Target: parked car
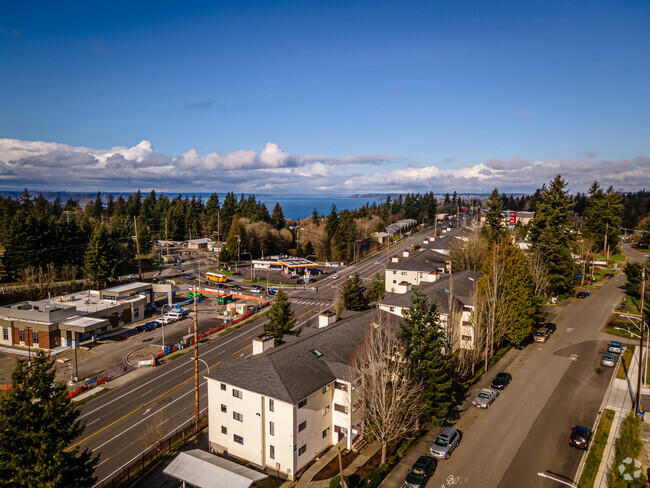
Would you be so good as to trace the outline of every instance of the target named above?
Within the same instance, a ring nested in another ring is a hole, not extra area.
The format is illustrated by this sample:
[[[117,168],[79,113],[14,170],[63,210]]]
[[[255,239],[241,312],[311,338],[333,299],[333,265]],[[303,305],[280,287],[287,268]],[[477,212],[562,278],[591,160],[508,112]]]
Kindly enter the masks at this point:
[[[433,458],[426,456],[420,456],[414,464],[406,477],[404,485],[408,488],[423,488],[435,470],[437,462]]]
[[[461,435],[459,431],[450,427],[446,427],[438,436],[430,448],[430,454],[435,457],[440,458],[448,459],[453,451],[459,444],[461,439]]]
[[[269,288],[268,290],[268,294],[271,295],[276,295],[278,292],[279,291],[275,288]]]
[[[181,267],[180,266],[177,270],[177,272],[181,273],[184,272],[183,268]]]
[[[263,288],[261,286],[257,285],[252,285],[250,289],[251,292],[254,293],[261,293],[263,292]]]
[[[615,366],[617,361],[617,357],[614,355],[609,353],[605,353],[607,354],[604,354],[601,360],[601,364],[604,366],[613,367]]]
[[[602,276],[606,279],[610,279],[614,277],[614,273],[606,273]]]
[[[236,291],[241,291],[242,289],[243,288],[239,285],[236,284],[232,286],[232,289]]]
[[[589,296],[589,292],[585,291],[580,291],[576,293],[576,298],[583,299]]]
[[[333,275],[332,276],[332,280],[336,280],[339,279],[339,275],[335,274]]]
[[[175,321],[171,318],[166,316],[164,316],[156,320],[163,325],[166,325]]]
[[[512,377],[509,373],[503,372],[497,374],[491,383],[491,388],[502,390],[512,381]]]
[[[135,327],[134,326],[134,330],[142,332],[144,332],[152,330],[152,327],[149,326],[145,324],[143,324]]]
[[[553,334],[557,329],[557,327],[555,323],[547,323],[543,326],[547,328],[550,334]]]
[[[304,281],[301,279],[297,279],[296,282],[298,284],[304,284]]]
[[[489,389],[482,389],[472,403],[479,408],[488,408],[494,401],[499,394],[497,391]]]
[[[608,353],[619,354],[623,353],[622,352],[623,347],[622,344],[618,341],[610,341],[607,349]]]
[[[288,277],[290,278],[289,279],[293,280],[298,278],[297,277],[296,275],[292,275]]]
[[[547,341],[550,334],[548,328],[544,327],[537,329],[534,335],[534,341],[537,342],[542,342],[542,343]]]
[[[580,426],[576,426],[572,428],[572,432],[569,441],[569,445],[578,448],[586,450],[588,449],[592,433],[590,429],[586,427]]]

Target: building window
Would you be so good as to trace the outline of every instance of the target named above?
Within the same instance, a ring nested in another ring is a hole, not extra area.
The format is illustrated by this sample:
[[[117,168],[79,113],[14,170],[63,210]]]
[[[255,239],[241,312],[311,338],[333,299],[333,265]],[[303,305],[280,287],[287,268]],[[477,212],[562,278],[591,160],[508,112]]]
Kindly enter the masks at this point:
[[[244,444],[244,440],[241,436],[234,434],[233,437],[234,442],[242,445]]]
[[[338,382],[335,382],[335,388],[342,391],[348,391],[348,385],[344,383],[340,382],[336,381]]]
[[[393,280],[393,284],[396,284],[398,282],[395,280]]]
[[[275,459],[275,449],[273,445],[270,445],[270,451],[269,455],[270,459]]]
[[[243,396],[241,391],[236,389],[233,389],[232,391],[232,395],[237,398],[242,399],[242,395]]]
[[[138,319],[139,317],[139,308],[134,308],[134,319]]]
[[[325,438],[329,436],[330,432],[330,427],[329,427],[322,431],[322,438]]]
[[[395,311],[395,307],[390,307],[390,312],[394,312]]]
[[[274,426],[274,422],[270,422],[269,425],[269,433],[272,437],[273,436],[275,431]]]
[[[298,403],[298,408],[302,408],[302,407],[306,406],[307,402],[307,400],[306,398],[302,400]]]
[[[330,389],[330,385],[327,385],[323,387],[321,391],[322,391],[322,395],[323,394],[327,393]]]
[[[25,338],[25,335],[24,330],[19,330],[19,340],[20,342],[24,342]]]
[[[348,412],[348,408],[345,406],[337,404],[334,404],[335,411],[347,414]]]
[[[233,412],[233,419],[238,421],[243,422],[243,416],[242,414],[237,412]]]
[[[306,429],[307,423],[306,421],[303,421],[298,427],[299,432],[301,432]]]
[[[8,335],[8,329],[4,328],[6,329],[3,329],[3,340],[7,341],[9,340]]]
[[[397,275],[397,271],[393,271],[394,276],[396,273]]]
[[[298,453],[299,456],[305,453],[306,451],[306,444],[299,448]]]
[[[274,401],[273,399],[269,399],[269,410],[270,412],[274,412]]]
[[[468,335],[462,335],[461,338],[463,341],[471,341],[472,339],[472,337]]]
[[[225,404],[221,404],[221,412],[226,413],[227,413],[227,406]]]
[[[227,434],[227,427],[225,426],[221,426],[221,430],[222,434]]]
[[[226,391],[227,387],[226,388],[226,384],[222,383],[220,385],[222,391]]]
[[[406,276],[407,274],[407,272],[403,271],[401,273],[402,276]]]
[[[39,343],[39,339],[38,332],[33,332],[32,339],[32,340],[34,344],[38,344]]]
[[[324,409],[324,411],[323,415],[327,415],[329,413],[330,409],[330,405],[326,405]]]

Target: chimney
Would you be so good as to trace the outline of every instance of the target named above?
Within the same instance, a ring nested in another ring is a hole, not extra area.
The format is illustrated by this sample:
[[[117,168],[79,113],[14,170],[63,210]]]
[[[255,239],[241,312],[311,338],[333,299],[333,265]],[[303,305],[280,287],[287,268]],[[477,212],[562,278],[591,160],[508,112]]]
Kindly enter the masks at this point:
[[[274,341],[273,337],[267,334],[262,334],[253,339],[253,355],[256,355],[265,352],[265,351],[274,347]]]
[[[391,260],[393,263],[397,263],[399,260],[400,259],[396,256],[395,256],[391,258]]]
[[[438,273],[436,272],[431,272],[427,274],[427,281],[429,282],[433,282],[437,281],[438,277]]]
[[[408,250],[407,251],[403,251],[403,257],[409,257],[410,253]]]
[[[318,328],[323,328],[334,322],[336,319],[336,314],[328,310],[324,311],[319,314]]]

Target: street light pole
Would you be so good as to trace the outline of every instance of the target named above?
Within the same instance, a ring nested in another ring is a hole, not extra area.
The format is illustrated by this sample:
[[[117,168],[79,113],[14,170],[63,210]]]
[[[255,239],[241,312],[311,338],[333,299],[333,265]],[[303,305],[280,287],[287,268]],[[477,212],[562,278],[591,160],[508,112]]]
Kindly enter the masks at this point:
[[[237,235],[237,260],[236,271],[238,271],[238,269],[240,258],[240,244],[241,238],[240,240],[240,235]]]
[[[161,326],[162,342],[162,346],[163,352],[165,347],[164,344],[164,328],[165,324],[161,321]],[[172,306],[171,304],[163,304],[161,308],[161,320],[164,315],[164,307],[166,306],[170,307],[171,310]]]
[[[31,331],[31,327],[25,327],[25,342],[27,343],[28,347],[28,365],[31,365],[31,349],[30,336],[29,332]]]
[[[198,360],[202,362],[206,365],[207,371],[208,375],[209,373],[209,366],[207,362],[205,360],[198,358]],[[197,358],[192,357],[191,359],[193,360]]]
[[[196,295],[197,292],[196,287],[193,287],[195,299],[194,300],[194,370],[195,376],[194,380],[195,384],[195,429],[198,433],[199,411],[199,389],[198,366],[198,311]]]
[[[252,254],[249,252],[245,252],[242,254],[246,255],[246,254],[250,256],[250,279],[252,282],[253,278],[253,271]]]
[[[642,282],[641,305],[641,326],[640,343],[638,375],[637,381],[636,402],[636,411],[641,411],[640,398],[641,376],[642,368],[643,346],[643,338],[645,330],[644,304],[645,286],[645,263],[644,265],[642,275]]]
[[[537,472],[538,476],[556,481],[557,482],[573,488],[578,488],[576,484],[565,481],[541,472]]]

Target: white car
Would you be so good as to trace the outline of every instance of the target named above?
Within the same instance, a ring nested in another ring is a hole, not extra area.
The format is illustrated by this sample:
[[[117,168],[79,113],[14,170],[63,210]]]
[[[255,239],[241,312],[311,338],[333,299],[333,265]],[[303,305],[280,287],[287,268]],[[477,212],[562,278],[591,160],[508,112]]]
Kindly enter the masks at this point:
[[[340,278],[339,277],[337,274],[333,274],[335,275],[332,275],[332,280],[336,280]]]
[[[479,408],[488,408],[494,401],[499,394],[497,391],[489,389],[482,389],[472,403]]]
[[[254,293],[262,293],[264,289],[261,286],[257,285],[252,285],[250,289],[251,292]]]

